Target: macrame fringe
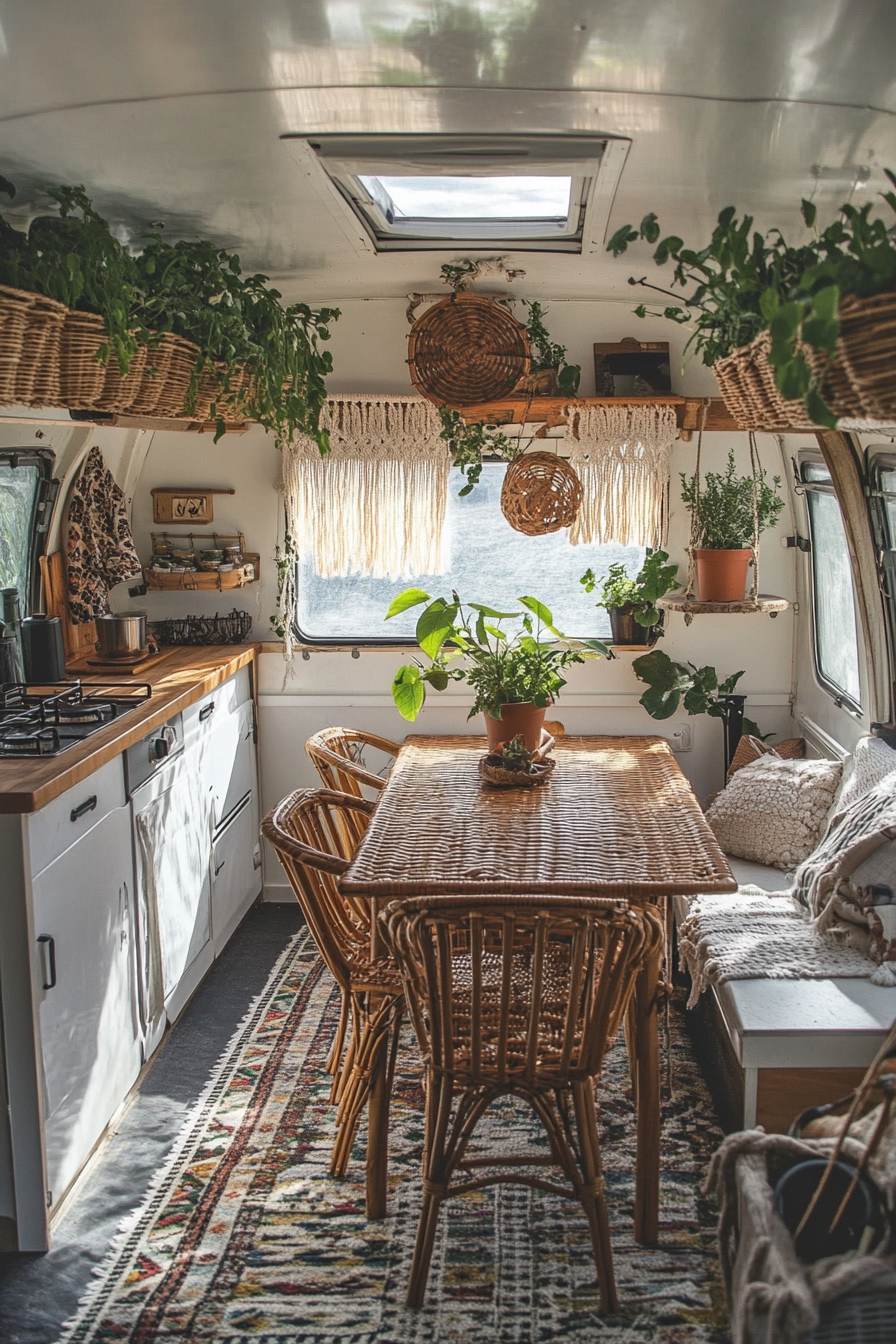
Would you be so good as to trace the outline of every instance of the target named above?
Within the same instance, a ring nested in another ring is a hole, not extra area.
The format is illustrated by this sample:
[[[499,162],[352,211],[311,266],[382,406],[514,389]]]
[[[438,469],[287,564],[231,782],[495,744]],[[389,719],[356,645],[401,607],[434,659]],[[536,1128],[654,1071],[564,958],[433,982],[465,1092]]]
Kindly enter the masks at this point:
[[[624,546],[645,545],[655,549],[665,545],[668,527],[668,501],[672,445],[678,434],[675,410],[670,406],[588,406],[577,408],[573,404],[566,409],[571,432],[566,437],[570,461],[583,483],[583,501],[569,537],[572,545],[617,543]]]

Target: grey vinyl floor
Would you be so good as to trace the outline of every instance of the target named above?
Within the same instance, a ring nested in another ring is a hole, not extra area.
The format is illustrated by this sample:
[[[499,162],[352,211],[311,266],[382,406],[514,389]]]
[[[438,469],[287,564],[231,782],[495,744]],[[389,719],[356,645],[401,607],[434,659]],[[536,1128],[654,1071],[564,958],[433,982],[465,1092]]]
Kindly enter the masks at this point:
[[[260,905],[254,906],[157,1052],[142,1080],[136,1100],[124,1116],[98,1162],[54,1231],[52,1250],[46,1254],[0,1254],[0,1344],[54,1344],[65,1321],[75,1313],[80,1297],[90,1283],[93,1269],[100,1264],[122,1218],[141,1202],[152,1176],[164,1160],[187,1112],[197,1099],[211,1071],[253,998],[262,990],[275,960],[303,921],[295,905]]]

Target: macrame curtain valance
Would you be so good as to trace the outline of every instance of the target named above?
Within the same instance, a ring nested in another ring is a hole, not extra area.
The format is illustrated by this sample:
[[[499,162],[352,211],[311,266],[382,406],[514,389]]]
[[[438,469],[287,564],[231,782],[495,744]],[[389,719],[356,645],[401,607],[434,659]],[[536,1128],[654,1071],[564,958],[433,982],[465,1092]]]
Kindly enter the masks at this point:
[[[674,407],[641,405],[579,407],[569,406],[566,442],[570,460],[583,484],[583,499],[569,541],[575,545],[583,543],[662,546],[666,543],[671,449],[678,432]]]
[[[320,423],[330,434],[331,452],[323,459],[315,442],[302,436],[284,451],[283,477],[288,528],[300,553],[312,556],[316,572],[324,577],[353,574],[394,579],[444,570],[443,539],[450,461],[437,409],[423,398],[393,396],[382,398],[334,397],[328,401]]]

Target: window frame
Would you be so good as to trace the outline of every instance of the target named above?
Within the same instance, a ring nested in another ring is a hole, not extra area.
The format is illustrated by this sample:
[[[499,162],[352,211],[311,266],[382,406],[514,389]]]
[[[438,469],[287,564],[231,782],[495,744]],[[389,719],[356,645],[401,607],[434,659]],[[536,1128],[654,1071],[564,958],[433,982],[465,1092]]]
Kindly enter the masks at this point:
[[[812,493],[829,495],[839,502],[827,465],[820,453],[801,452],[798,456],[797,489],[806,499],[805,505],[806,521],[809,534],[809,549],[806,555],[809,593],[811,597],[813,666],[817,683],[834,701],[836,705],[856,717],[861,718],[863,712],[861,699],[856,699],[825,675],[822,669],[819,645],[818,612],[818,594],[815,578],[815,542],[811,509],[808,497]],[[863,689],[862,664],[862,641],[854,578],[851,563],[849,569],[852,600],[860,697]],[[828,482],[816,482],[805,479],[808,467],[821,467],[829,476]],[[846,542],[846,527],[841,508],[841,521]]]
[[[30,615],[40,609],[42,581],[39,560],[46,552],[53,509],[60,483],[54,476],[56,456],[51,449],[33,448],[29,446],[20,448],[6,447],[0,449],[0,462],[15,467],[19,465],[34,466],[38,471],[38,486],[30,526],[28,558],[28,591],[21,595],[23,616]]]
[[[332,184],[351,209],[378,252],[510,247],[517,251],[588,252],[602,246],[609,212],[631,141],[617,136],[580,134],[480,135],[422,134],[367,135],[334,133],[312,136],[287,133],[280,138],[304,140]],[[572,178],[567,230],[550,227],[540,234],[532,230],[533,219],[444,220],[444,228],[428,225],[416,232],[390,220],[360,180],[360,176],[563,176]]]
[[[896,472],[896,444],[873,444],[868,446],[865,453],[868,482],[867,496],[874,540],[876,545],[891,668],[896,668],[896,526],[891,533],[886,502],[888,498],[896,498],[896,492],[887,492],[883,490],[882,474],[886,471]]]

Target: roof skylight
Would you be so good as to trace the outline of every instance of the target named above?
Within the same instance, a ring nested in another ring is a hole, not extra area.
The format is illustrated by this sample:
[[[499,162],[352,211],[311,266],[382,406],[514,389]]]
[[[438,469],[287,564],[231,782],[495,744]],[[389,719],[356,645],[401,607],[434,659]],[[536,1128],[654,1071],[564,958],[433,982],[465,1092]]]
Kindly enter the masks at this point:
[[[359,175],[358,180],[392,220],[400,218],[426,220],[478,219],[483,220],[540,220],[566,224],[569,217],[572,180],[571,176],[379,176]]]

